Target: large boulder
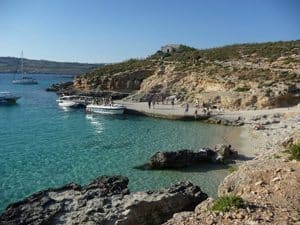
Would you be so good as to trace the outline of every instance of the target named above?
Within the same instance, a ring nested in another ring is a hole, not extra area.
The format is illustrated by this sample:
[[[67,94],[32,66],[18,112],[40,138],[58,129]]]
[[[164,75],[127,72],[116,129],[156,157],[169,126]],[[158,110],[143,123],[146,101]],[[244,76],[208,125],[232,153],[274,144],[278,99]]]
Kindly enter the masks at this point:
[[[215,158],[215,152],[208,148],[204,148],[206,149],[201,149],[197,151],[187,150],[186,149],[177,151],[163,152],[157,152],[151,157],[150,162],[149,164],[150,168],[156,169],[171,168],[181,168],[197,163],[201,161],[211,161],[212,158]]]
[[[98,224],[109,225],[130,225],[134,224],[147,225],[161,224],[171,218],[173,214],[182,211],[193,210],[197,204],[206,199],[207,195],[198,187],[189,182],[184,182],[175,184],[168,188],[158,191],[138,192],[130,194],[128,188],[128,178],[120,176],[101,176],[84,187],[73,183],[54,189],[48,189],[32,195],[19,202],[9,205],[5,211],[0,217],[0,225],[22,225],[61,224],[73,225],[78,224],[94,225]]]
[[[213,160],[217,162],[223,162],[229,159],[237,158],[238,156],[238,152],[231,147],[231,145],[219,144],[214,147],[215,154],[216,152],[216,156]]]
[[[185,149],[177,151],[168,151],[164,152],[160,151],[155,153],[150,159],[148,166],[144,166],[140,168],[161,169],[176,169],[186,167],[195,164],[203,162],[223,163],[227,160],[237,157],[237,151],[233,150],[230,145],[219,144],[215,146],[214,150],[209,148],[202,148],[196,151],[190,150]]]

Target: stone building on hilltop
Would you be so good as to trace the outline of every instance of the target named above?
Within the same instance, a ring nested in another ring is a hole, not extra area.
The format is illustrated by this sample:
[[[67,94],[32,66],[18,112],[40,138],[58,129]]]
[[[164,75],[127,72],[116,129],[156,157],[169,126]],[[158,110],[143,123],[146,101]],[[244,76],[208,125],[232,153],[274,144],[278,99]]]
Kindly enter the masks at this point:
[[[164,53],[172,53],[178,51],[178,50],[180,46],[181,45],[175,44],[169,44],[161,47],[161,51]]]

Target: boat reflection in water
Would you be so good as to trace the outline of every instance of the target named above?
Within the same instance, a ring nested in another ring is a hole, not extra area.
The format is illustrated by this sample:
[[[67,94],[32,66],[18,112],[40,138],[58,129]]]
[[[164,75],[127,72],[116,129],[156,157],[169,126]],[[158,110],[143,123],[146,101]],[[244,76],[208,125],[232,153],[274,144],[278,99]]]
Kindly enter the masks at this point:
[[[101,117],[94,117],[93,115],[89,114],[88,115],[87,113],[86,118],[95,128],[96,133],[100,134],[101,133],[104,131],[103,123],[101,123]]]

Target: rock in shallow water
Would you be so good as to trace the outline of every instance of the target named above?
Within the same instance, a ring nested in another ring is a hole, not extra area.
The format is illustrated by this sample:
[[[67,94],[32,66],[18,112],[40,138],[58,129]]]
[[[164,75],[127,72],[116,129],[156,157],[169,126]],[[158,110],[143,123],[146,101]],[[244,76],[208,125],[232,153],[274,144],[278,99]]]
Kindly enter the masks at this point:
[[[196,205],[207,198],[206,194],[202,192],[200,188],[189,182],[183,182],[175,184],[168,188],[158,191],[138,192],[129,194],[128,186],[128,178],[120,176],[101,176],[84,187],[76,184],[69,184],[59,188],[45,190],[32,195],[19,202],[9,205],[5,211],[0,217],[0,225],[27,225],[31,224],[35,225],[48,224],[77,224],[130,225],[134,224],[145,225],[150,225],[160,224],[171,218],[174,213],[194,209]]]
[[[150,160],[148,167],[150,169],[173,169],[182,168],[190,165],[199,163],[204,161],[211,162],[223,162],[229,159],[236,158],[238,154],[237,151],[233,150],[230,145],[219,144],[215,146],[214,150],[207,148],[203,148],[199,150],[195,151],[189,150],[184,149],[184,150],[165,152],[158,152],[153,155]]]

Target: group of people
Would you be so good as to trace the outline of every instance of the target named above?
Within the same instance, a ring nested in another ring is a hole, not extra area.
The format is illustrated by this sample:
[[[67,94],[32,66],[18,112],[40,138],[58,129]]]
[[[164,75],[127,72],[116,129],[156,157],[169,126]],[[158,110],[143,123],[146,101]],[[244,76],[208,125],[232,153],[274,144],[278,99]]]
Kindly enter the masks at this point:
[[[153,110],[155,107],[155,105],[160,103],[161,101],[161,104],[167,104],[169,103],[169,99],[166,96],[153,94],[148,97],[148,106],[150,110],[152,105]],[[175,103],[175,99],[173,97],[171,100],[170,98],[171,104],[174,108]]]
[[[198,98],[195,100],[194,109],[194,116],[197,117],[200,111],[200,102]],[[202,113],[206,115],[210,115],[212,110],[211,109],[210,107],[203,103],[202,106]],[[187,101],[185,104],[185,112],[188,112],[189,110],[189,104]],[[220,108],[216,108],[218,109],[219,112],[220,110]]]
[[[159,96],[155,94],[151,95],[150,95],[147,102],[148,102],[148,106],[150,110],[152,108],[154,109],[156,104],[160,104],[158,103],[161,102],[161,104],[166,104],[170,103],[168,102],[169,100],[173,108],[175,104],[175,99],[172,95],[172,98],[168,97]],[[206,115],[210,115],[212,111],[212,108],[208,105],[204,103],[200,106],[200,100],[197,98],[196,97],[194,104],[194,110],[193,115],[194,113],[195,118],[199,115],[200,111],[200,109],[202,113]],[[181,106],[185,107],[184,108],[184,113],[188,113],[190,109],[190,103],[186,100]],[[215,109],[217,109],[219,113],[221,109],[219,107]]]
[[[157,99],[156,95],[151,95],[148,99],[148,106],[150,110],[151,108],[151,104],[154,110]]]
[[[102,97],[101,100],[98,98],[94,98],[93,101],[94,104],[98,104],[99,106],[99,104],[108,105],[112,106],[113,105],[113,101],[111,96],[107,97]]]

